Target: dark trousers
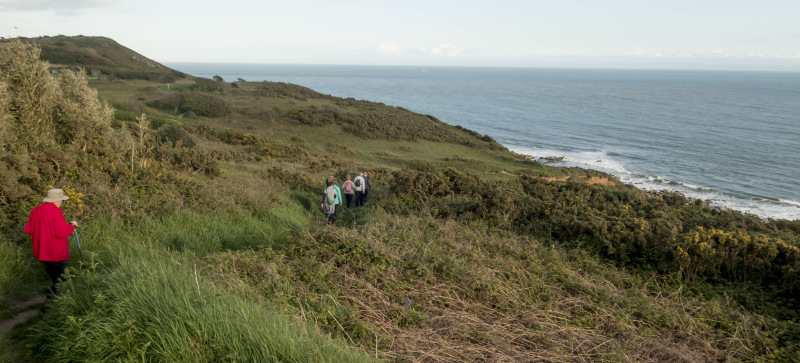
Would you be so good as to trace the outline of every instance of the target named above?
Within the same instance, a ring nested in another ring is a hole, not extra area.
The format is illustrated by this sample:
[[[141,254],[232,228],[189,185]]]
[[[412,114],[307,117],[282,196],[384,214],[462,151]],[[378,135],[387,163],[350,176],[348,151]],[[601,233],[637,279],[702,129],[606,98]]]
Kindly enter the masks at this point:
[[[356,201],[355,203],[356,207],[363,206],[364,202],[363,196],[364,198],[364,193],[361,191],[356,191],[355,194]]]
[[[349,209],[351,207],[351,203],[353,198],[353,194],[343,194],[345,195],[346,203],[346,207]]]
[[[46,272],[51,280],[51,285],[50,292],[47,296],[48,299],[52,298],[53,295],[57,294],[57,284],[59,279],[66,279],[61,275],[63,275],[68,265],[68,261],[40,261],[43,265]]]

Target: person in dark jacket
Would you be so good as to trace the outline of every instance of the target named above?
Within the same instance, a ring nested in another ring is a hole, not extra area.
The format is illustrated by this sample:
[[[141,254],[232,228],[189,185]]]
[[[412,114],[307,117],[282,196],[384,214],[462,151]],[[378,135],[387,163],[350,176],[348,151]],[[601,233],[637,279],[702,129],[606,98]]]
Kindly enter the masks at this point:
[[[31,236],[32,242],[33,256],[41,262],[52,283],[48,300],[58,292],[56,286],[66,269],[69,256],[68,238],[74,231],[78,224],[72,220],[69,225],[64,219],[63,212],[60,208],[63,202],[68,199],[61,189],[51,189],[43,200],[43,204],[33,209],[25,226],[25,232]]]
[[[364,177],[364,173],[362,172],[354,179],[355,193],[355,206],[358,207],[363,206],[364,202],[364,191],[366,188],[366,183]]]
[[[370,188],[371,190],[371,185],[368,174],[367,172],[364,172],[363,175],[365,186],[363,193],[362,199],[362,206],[367,200],[367,198],[368,194]]]

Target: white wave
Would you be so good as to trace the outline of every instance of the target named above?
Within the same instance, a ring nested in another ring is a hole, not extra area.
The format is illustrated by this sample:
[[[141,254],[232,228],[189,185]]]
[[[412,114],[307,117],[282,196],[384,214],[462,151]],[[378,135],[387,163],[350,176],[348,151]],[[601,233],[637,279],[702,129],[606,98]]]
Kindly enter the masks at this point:
[[[800,201],[787,200],[783,199],[781,199],[777,200],[781,203],[795,206],[799,208],[800,208]]]
[[[569,167],[573,166],[602,171],[618,177],[621,182],[633,185],[642,190],[666,190],[679,192],[688,197],[708,201],[712,206],[724,209],[735,210],[756,215],[763,218],[795,220],[800,218],[800,202],[789,200],[776,200],[772,199],[739,197],[724,193],[709,187],[671,180],[661,176],[629,171],[622,162],[614,159],[618,154],[610,154],[604,151],[582,152],[570,152],[558,150],[534,147],[510,149],[511,150],[535,159],[551,157],[564,157],[563,162],[553,163],[553,165]]]
[[[614,160],[604,151],[580,152],[572,152],[549,149],[544,149],[533,146],[528,148],[512,148],[509,150],[538,159],[552,157],[564,157],[563,161],[559,162],[558,165],[563,166],[573,166],[584,167],[596,170],[607,172],[614,175],[621,174],[631,174],[620,162]]]

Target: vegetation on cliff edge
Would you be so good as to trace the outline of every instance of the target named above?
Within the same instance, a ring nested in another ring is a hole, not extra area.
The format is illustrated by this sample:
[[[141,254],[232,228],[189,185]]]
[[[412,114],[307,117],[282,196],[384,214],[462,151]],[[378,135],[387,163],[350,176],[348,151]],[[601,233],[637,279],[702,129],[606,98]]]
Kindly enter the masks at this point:
[[[711,361],[793,360],[800,337],[797,302],[800,267],[800,221],[767,221],[737,212],[717,210],[674,193],[654,197],[627,185],[589,183],[591,177],[609,178],[595,171],[548,167],[511,153],[489,137],[399,108],[370,102],[326,96],[293,84],[184,78],[168,80],[116,78],[89,80],[80,68],[52,75],[38,48],[14,41],[0,51],[0,242],[0,284],[7,297],[0,309],[6,318],[18,312],[8,298],[22,300],[41,291],[47,278],[37,266],[29,266],[29,240],[22,230],[28,213],[51,186],[63,188],[70,198],[64,205],[65,215],[79,219],[83,257],[73,252],[64,293],[29,322],[16,328],[0,345],[0,356],[8,360],[57,361],[368,361],[376,358],[391,361]],[[373,187],[366,207],[340,211],[336,227],[325,226],[319,207],[322,181],[332,174],[339,180],[368,170]]]

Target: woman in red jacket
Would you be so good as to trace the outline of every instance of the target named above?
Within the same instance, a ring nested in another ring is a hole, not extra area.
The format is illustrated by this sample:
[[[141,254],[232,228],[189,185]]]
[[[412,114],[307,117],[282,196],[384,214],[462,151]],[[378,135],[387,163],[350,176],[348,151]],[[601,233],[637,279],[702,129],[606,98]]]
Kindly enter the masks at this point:
[[[33,209],[25,227],[25,232],[31,236],[32,240],[33,256],[41,261],[52,282],[51,291],[48,295],[48,299],[57,292],[56,287],[58,280],[66,270],[69,257],[69,251],[67,237],[74,232],[78,222],[72,221],[68,225],[63,216],[63,211],[59,208],[65,200],[69,199],[61,189],[51,189],[43,200],[45,203]]]

